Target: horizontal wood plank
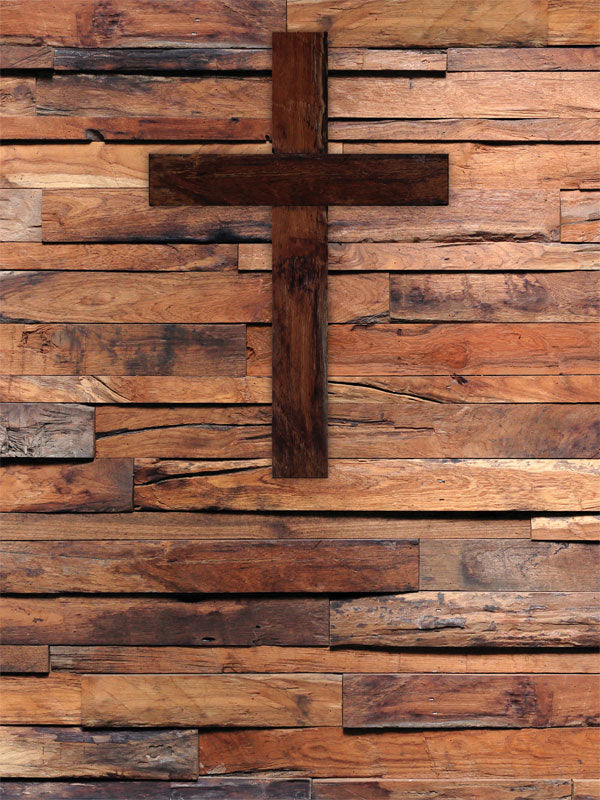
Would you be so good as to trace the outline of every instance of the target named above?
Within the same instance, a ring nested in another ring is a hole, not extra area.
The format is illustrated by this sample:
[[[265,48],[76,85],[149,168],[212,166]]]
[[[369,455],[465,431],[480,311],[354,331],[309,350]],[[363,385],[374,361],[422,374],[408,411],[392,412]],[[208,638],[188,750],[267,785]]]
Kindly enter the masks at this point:
[[[598,800],[600,797],[600,780],[575,780],[573,783],[573,800]]]
[[[268,598],[194,601],[190,602],[164,598],[145,599],[137,598],[21,598],[5,598],[2,609],[3,642],[8,644],[119,645],[224,646],[280,645],[287,646],[326,646],[329,641],[327,600],[304,598]]]
[[[484,780],[476,779],[415,781],[411,780],[343,779],[324,779],[313,781],[313,800],[479,800],[484,797],[488,800],[512,800],[520,795],[531,800],[571,800],[571,780],[538,781],[520,780]]]
[[[331,644],[337,646],[408,647],[595,647],[600,640],[593,618],[598,612],[598,594],[589,592],[557,593],[515,593],[497,592],[421,592],[414,595],[336,600],[331,602]]]
[[[22,189],[0,189],[0,240],[10,242],[40,242],[42,237],[41,219],[42,205],[42,194],[40,190]]]
[[[600,242],[600,191],[561,191],[560,195],[561,201],[561,241],[568,242]]]
[[[600,70],[600,48],[594,47],[585,48],[581,47],[557,47],[537,48],[516,47],[512,48],[451,48],[448,52],[448,71],[453,72],[486,71],[571,71]]]
[[[531,538],[535,540],[568,541],[600,541],[600,515],[582,515],[580,516],[544,517],[532,517],[531,522]]]
[[[0,713],[0,720],[3,725],[77,725],[81,723],[81,680],[78,676],[62,674],[45,677],[17,676],[3,676],[0,680],[0,689],[2,693],[2,709]]]
[[[600,684],[595,676],[576,675],[435,675],[343,675],[343,708],[344,726],[348,728],[393,728],[412,729],[463,728],[542,728],[595,725],[600,717]]]
[[[0,645],[0,673],[6,674],[17,673],[33,673],[44,674],[49,672],[50,665],[49,658],[49,648],[43,645],[37,646],[24,646]]]
[[[13,117],[17,118],[35,116],[36,112],[36,81],[35,77],[12,76],[2,76],[0,79],[0,113],[8,118]]]
[[[0,403],[0,455],[10,458],[59,458],[68,459],[93,458],[95,449],[95,412],[92,407],[72,404],[19,403]]]
[[[54,52],[52,48],[44,45],[32,46],[27,46],[15,44],[2,44],[0,47],[0,69],[5,70],[33,71],[53,69],[54,65]]]
[[[595,45],[600,44],[600,22],[594,0],[548,0],[548,45]]]
[[[13,463],[5,464],[0,470],[0,512],[55,512],[59,511],[120,512],[132,510],[132,477],[133,467],[131,459],[99,459],[91,462],[48,464],[25,464]]]

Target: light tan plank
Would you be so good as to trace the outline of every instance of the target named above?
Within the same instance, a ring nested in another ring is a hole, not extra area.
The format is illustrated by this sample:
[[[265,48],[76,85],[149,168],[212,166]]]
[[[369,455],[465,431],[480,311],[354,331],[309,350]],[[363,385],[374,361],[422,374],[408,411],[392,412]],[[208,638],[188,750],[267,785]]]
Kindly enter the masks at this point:
[[[600,800],[600,780],[575,780],[573,786],[573,800]]]
[[[570,242],[600,242],[600,191],[561,191],[561,241]]]
[[[38,190],[16,189],[0,189],[0,240],[11,242],[40,242],[42,238],[41,220],[42,204],[42,193]]]
[[[448,72],[473,71],[571,71],[600,70],[600,48],[595,47],[585,48],[552,47],[540,48],[512,47],[514,48],[451,48],[448,52]]]
[[[533,517],[531,521],[531,538],[535,540],[570,541],[600,541],[600,516],[594,515],[582,515],[580,516],[545,517]]]
[[[600,17],[595,0],[548,0],[548,45],[591,45],[600,44]]]
[[[329,70],[406,71],[416,71],[420,72],[435,71],[442,72],[446,70],[447,62],[446,52],[442,50],[377,49],[341,47],[329,49],[328,66]]]
[[[0,714],[0,722],[4,725],[77,725],[81,723],[81,680],[79,676],[62,674],[45,677],[18,676],[5,676],[0,679],[0,690],[2,694],[2,708]]]

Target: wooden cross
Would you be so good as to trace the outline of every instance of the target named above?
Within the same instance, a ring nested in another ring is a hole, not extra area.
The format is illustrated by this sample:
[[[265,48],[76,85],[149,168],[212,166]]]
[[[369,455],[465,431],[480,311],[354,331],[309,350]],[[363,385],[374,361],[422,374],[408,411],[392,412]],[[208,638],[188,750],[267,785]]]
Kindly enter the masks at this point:
[[[326,33],[273,33],[272,60],[272,123],[273,155],[150,155],[150,205],[272,205],[272,274],[273,296],[272,327],[272,395],[273,399],[272,464],[274,478],[327,477],[327,205],[444,205],[448,203],[448,155],[356,155],[327,153],[327,50]]]

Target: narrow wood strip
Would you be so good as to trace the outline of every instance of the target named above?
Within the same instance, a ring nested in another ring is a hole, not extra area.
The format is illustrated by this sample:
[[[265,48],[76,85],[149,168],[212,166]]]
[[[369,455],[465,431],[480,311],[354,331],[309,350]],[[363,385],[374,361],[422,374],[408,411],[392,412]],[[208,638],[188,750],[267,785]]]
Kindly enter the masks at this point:
[[[118,645],[191,646],[251,646],[263,644],[289,646],[327,646],[329,641],[327,599],[295,598],[288,599],[270,598],[195,601],[189,602],[164,598],[143,599],[137,598],[21,598],[5,598],[2,609],[3,641],[8,644]]]
[[[484,797],[488,800],[512,800],[520,795],[535,800],[571,800],[571,780],[538,781],[520,780],[497,781],[464,779],[459,781],[437,780],[422,781],[362,779],[325,779],[313,781],[313,800],[479,800]]]
[[[510,591],[593,591],[598,588],[598,576],[600,572],[600,548],[593,543],[562,543],[558,548],[554,543],[507,540],[465,540],[455,539],[443,541],[424,540],[420,546],[420,588],[425,590]]]
[[[348,646],[473,647],[595,647],[600,640],[593,618],[598,612],[598,594],[589,592],[557,593],[513,593],[512,592],[421,592],[415,595],[337,600],[331,602],[331,644]]]
[[[6,512],[54,512],[58,511],[119,512],[132,510],[132,459],[99,459],[94,461],[69,464],[25,464],[13,463],[5,464],[0,470],[0,510]]]
[[[2,709],[0,717],[2,725],[81,725],[81,680],[80,676],[63,674],[44,677],[18,676],[5,676],[0,679],[0,688],[2,692]]]
[[[155,726],[196,727],[277,727],[288,726],[331,727],[342,724],[342,676],[320,674],[292,676],[280,675],[197,676],[189,675],[157,676],[90,675],[82,677],[82,722],[89,727]]]
[[[41,221],[42,203],[42,194],[40,190],[22,189],[0,189],[0,240],[11,242],[40,242],[42,237]]]
[[[600,20],[594,0],[549,0],[548,7],[548,45],[595,45],[600,44]]]
[[[543,517],[532,517],[531,522],[531,538],[535,540],[570,541],[600,541],[600,515],[583,515],[581,516]]]
[[[92,407],[79,405],[15,403],[0,403],[0,455],[11,458],[31,458],[70,459],[93,458],[95,449],[95,412]]]
[[[49,655],[49,648],[46,646],[22,646],[0,645],[0,673],[6,674],[15,673],[37,673],[41,674],[48,673],[50,668]]]
[[[597,770],[597,749],[600,742],[600,731],[591,728],[525,729],[518,731],[495,730],[396,732],[377,732],[348,735],[342,728],[216,731],[200,733],[200,773],[209,775],[239,772],[293,770],[298,774],[327,778],[334,774],[340,777],[372,777],[375,768],[378,776],[423,780],[453,778],[463,781],[467,773],[471,778],[564,779],[565,774],[577,778],[595,777]]]
[[[2,727],[0,731],[2,754],[0,761],[0,775],[10,778],[98,778],[119,776],[123,778],[149,780],[196,780],[198,773],[198,730],[173,730],[96,732],[70,727]]]
[[[0,79],[0,111],[3,116],[19,118],[36,116],[36,92],[37,86],[35,77],[2,76]]]
[[[314,541],[209,542],[173,541],[164,540],[155,542],[23,542],[2,544],[2,591],[14,593],[151,593],[155,592],[200,593],[275,593],[306,592],[314,593],[357,592],[392,592],[418,590],[419,580],[419,547],[416,541],[397,540],[385,541]]]
[[[328,67],[329,71],[390,71],[445,72],[447,64],[447,56],[445,51],[441,50],[428,49],[424,50],[370,48],[356,47],[341,47],[329,49]]]
[[[600,242],[600,191],[561,191],[560,195],[561,201],[561,241],[570,242]]]
[[[516,48],[451,48],[448,52],[448,72],[486,71],[583,71],[587,70],[596,71],[600,70],[600,48],[596,47],[582,48],[555,47],[539,48],[514,47]]]
[[[600,684],[595,676],[576,675],[471,675],[467,676],[451,675],[426,676],[422,675],[343,675],[343,706],[344,728],[400,728],[404,729],[469,728],[541,728],[595,725],[600,717]]]
[[[4,70],[30,70],[35,71],[40,70],[53,69],[54,65],[54,50],[47,46],[42,45],[36,46],[25,46],[17,44],[2,44],[0,47],[0,69]]]

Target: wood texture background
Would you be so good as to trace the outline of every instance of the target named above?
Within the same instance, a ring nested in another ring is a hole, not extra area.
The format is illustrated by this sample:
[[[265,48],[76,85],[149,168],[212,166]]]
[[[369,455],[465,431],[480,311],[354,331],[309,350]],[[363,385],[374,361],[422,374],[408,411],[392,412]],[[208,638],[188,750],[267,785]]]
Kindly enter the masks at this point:
[[[232,3],[153,0],[8,0],[2,2],[0,219],[2,304],[0,359],[0,532],[2,604],[0,768],[2,800],[594,800],[600,796],[599,737],[600,344],[598,330],[600,275],[600,16],[595,0],[338,0],[236,0]],[[154,208],[148,205],[149,155],[258,155],[272,152],[270,33],[287,29],[329,33],[329,151],[342,154],[449,154],[451,203],[446,207],[329,207],[329,478],[292,481],[271,478],[271,213],[266,207]]]

